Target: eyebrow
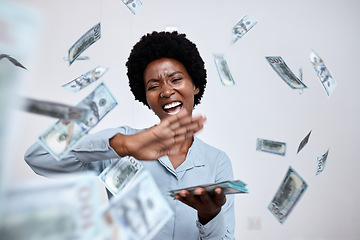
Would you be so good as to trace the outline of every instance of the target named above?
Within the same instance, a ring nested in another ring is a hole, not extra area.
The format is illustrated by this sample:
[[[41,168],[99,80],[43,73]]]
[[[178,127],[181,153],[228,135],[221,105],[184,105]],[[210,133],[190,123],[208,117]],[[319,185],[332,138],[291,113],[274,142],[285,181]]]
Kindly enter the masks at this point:
[[[180,71],[177,71],[173,72],[167,75],[167,77],[172,77],[177,74],[179,73],[183,75],[185,75]],[[152,78],[148,80],[145,85],[146,86],[151,82],[157,82],[160,80],[153,78]]]

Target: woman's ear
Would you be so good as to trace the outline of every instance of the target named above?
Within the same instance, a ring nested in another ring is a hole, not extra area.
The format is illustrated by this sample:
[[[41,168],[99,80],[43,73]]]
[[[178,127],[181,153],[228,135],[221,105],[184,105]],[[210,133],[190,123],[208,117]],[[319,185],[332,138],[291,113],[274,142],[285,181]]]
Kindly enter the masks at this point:
[[[199,88],[194,86],[194,95],[197,95],[199,92]]]

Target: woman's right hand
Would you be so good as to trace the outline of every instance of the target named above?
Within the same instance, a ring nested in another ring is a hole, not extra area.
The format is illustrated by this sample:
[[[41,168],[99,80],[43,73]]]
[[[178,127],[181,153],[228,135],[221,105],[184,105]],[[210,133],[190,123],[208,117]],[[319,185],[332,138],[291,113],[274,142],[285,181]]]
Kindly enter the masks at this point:
[[[119,156],[124,156],[128,155],[140,160],[155,160],[164,155],[170,155],[178,153],[181,143],[193,137],[194,134],[203,128],[203,123],[205,122],[206,118],[200,115],[192,116],[184,112],[164,118],[160,123],[144,131],[131,135],[116,134],[110,141],[110,146],[117,152]]]

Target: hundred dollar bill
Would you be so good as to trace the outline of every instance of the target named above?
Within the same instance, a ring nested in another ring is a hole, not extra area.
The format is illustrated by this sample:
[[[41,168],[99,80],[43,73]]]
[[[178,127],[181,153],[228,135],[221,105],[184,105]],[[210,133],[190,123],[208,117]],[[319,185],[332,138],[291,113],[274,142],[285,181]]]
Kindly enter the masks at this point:
[[[272,57],[273,56],[266,57],[266,59],[272,67],[285,82],[286,83],[293,89],[303,89],[308,87],[300,80],[294,74],[289,68],[280,56],[276,56]]]
[[[79,55],[83,52],[90,46],[101,38],[101,23],[98,23],[82,36],[79,40],[74,43],[72,47],[68,50],[68,56],[69,66],[76,60]]]
[[[298,153],[303,149],[308,142],[310,135],[312,131],[310,131],[304,139],[300,142],[297,152]]]
[[[132,235],[133,239],[149,240],[153,238],[156,233],[160,230],[173,215],[173,212],[168,203],[160,191],[155,181],[149,172],[145,170],[140,172],[135,179],[122,190],[119,195],[111,199],[108,208],[104,211],[103,215],[107,215],[111,217],[112,221],[118,222],[121,227],[126,226],[126,230]]]
[[[226,60],[224,54],[213,54],[216,67],[218,74],[223,85],[228,86],[235,85],[235,82],[233,78],[229,68]]]
[[[186,190],[194,194],[194,190],[199,187],[203,188],[211,195],[215,194],[214,193],[215,188],[219,187],[223,189],[224,194],[226,194],[248,193],[246,186],[248,184],[246,184],[239,180],[234,180],[232,181],[225,181],[212,184],[207,184],[194,186],[186,188],[179,189],[173,190],[168,191],[168,194],[172,197],[176,197],[174,196],[178,195],[181,190]]]
[[[323,172],[323,171],[325,167],[326,162],[329,150],[328,150],[322,155],[317,157],[317,168],[316,175],[318,175]]]
[[[83,122],[77,121],[66,121],[60,120],[58,121],[43,132],[38,138],[38,140],[43,147],[48,150],[51,155],[58,161],[74,148],[77,143],[108,113],[117,105],[117,102],[105,84],[101,83],[96,89],[77,105],[77,107],[90,109],[87,119]]]
[[[332,93],[337,84],[336,83],[336,82],[327,68],[324,63],[322,59],[318,54],[313,51],[311,51],[309,57],[309,59],[321,82],[326,91],[326,92],[329,97]]]
[[[124,222],[120,219],[115,220],[111,214],[109,213],[111,212],[105,212],[107,213],[101,215],[97,220],[96,225],[85,237],[84,235],[84,239],[99,240],[134,240],[134,239],[131,234]],[[103,208],[108,206],[102,206],[102,208]]]
[[[105,169],[103,170],[99,176],[101,180],[109,191],[114,195],[116,195],[131,181],[143,166],[140,162],[133,157],[129,156],[118,159],[114,159],[112,163]]]
[[[280,155],[283,156],[285,155],[286,151],[286,143],[269,140],[258,138],[257,139],[256,150]]]
[[[92,83],[96,81],[104,75],[108,70],[108,68],[98,66],[86,73],[67,83],[62,85],[63,88],[71,92],[73,92],[75,93],[81,90],[86,87]]]
[[[8,59],[11,63],[18,67],[20,67],[27,70],[19,61],[12,57],[6,54],[0,54],[0,60],[2,60],[4,58]]]
[[[46,101],[42,101],[29,98],[24,98],[21,106],[23,110],[29,112],[33,113],[52,117],[70,121],[71,120],[82,121],[86,121],[88,115],[91,109],[87,108],[82,108],[68,105],[64,104]]]
[[[284,223],[290,213],[307,188],[307,184],[295,170],[290,166],[280,187],[276,193],[273,199],[268,206],[268,208],[270,211],[280,223]]]
[[[257,24],[257,21],[251,17],[249,16],[244,16],[233,28],[232,30],[233,34],[233,44],[239,39],[243,36],[252,28]]]
[[[90,232],[95,225],[98,216],[97,210],[100,203],[100,198],[97,189],[97,176],[85,174],[70,178],[54,179],[28,181],[9,186],[5,191],[3,200],[0,204],[4,206],[3,213],[0,219],[0,233],[1,239],[14,240],[44,240],[85,239],[83,236]]]
[[[139,0],[122,0],[122,1],[134,15],[136,15],[140,9],[142,5],[142,2]]]

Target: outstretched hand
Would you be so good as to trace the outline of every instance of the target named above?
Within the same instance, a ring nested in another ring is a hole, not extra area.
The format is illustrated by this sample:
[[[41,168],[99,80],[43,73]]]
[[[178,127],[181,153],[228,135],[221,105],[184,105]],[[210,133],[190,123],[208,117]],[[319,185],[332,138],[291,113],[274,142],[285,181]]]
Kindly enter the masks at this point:
[[[178,200],[197,210],[198,212],[198,216],[200,223],[204,225],[210,221],[220,212],[222,207],[226,201],[226,197],[224,193],[220,187],[214,189],[214,195],[210,195],[204,188],[199,187],[194,190],[194,194],[193,194],[186,190],[181,190],[178,195],[175,196],[174,199]]]
[[[141,160],[155,160],[160,157],[166,155],[176,154],[179,150],[180,143],[192,138],[194,134],[203,128],[203,123],[205,122],[206,118],[200,115],[196,116],[192,116],[185,112],[174,115],[170,115],[169,117],[165,118],[158,124],[144,131],[131,135],[124,135],[118,134],[109,141],[112,148],[121,156],[129,155]]]

